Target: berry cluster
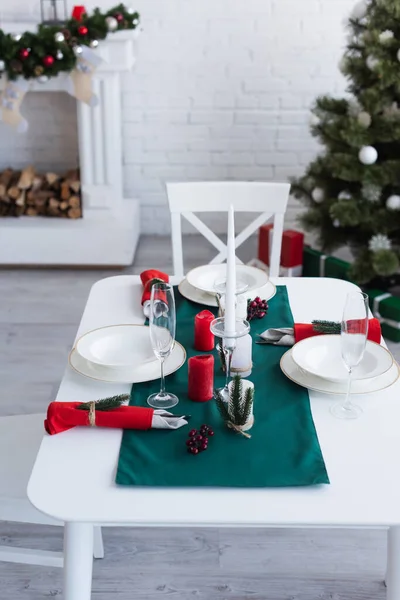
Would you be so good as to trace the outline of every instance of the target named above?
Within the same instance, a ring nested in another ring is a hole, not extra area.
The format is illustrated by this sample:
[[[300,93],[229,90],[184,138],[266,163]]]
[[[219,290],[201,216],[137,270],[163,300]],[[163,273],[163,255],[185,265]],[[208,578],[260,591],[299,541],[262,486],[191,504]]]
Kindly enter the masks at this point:
[[[189,439],[186,441],[187,451],[192,454],[196,455],[200,452],[207,450],[208,446],[208,437],[212,437],[214,434],[214,432],[208,425],[202,424],[199,431],[195,429],[191,430],[188,435]]]
[[[267,300],[263,300],[259,297],[257,297],[253,300],[248,299],[247,308],[247,320],[250,321],[256,318],[260,319],[264,317],[268,308]]]

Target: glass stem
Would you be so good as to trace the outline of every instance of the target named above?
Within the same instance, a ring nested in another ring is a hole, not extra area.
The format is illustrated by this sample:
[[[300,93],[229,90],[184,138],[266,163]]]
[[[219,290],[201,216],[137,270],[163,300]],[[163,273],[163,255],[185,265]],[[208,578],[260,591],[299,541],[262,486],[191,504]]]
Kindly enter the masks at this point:
[[[228,391],[228,386],[230,377],[230,373],[232,360],[233,350],[224,346],[225,365],[226,373],[225,390]]]
[[[349,375],[347,384],[347,388],[346,397],[343,406],[344,409],[350,409],[351,405],[350,397],[352,378],[352,369],[353,368],[349,367]]]
[[[166,360],[162,357],[160,361],[161,363],[161,370],[160,389],[160,395],[164,395],[165,393],[165,386],[164,367],[164,360]]]

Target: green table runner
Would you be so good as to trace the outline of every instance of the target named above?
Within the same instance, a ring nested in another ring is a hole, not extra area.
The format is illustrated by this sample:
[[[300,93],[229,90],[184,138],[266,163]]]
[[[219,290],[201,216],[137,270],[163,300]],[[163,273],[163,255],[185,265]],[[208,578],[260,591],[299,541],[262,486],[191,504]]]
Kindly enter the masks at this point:
[[[124,430],[115,482],[121,485],[160,486],[272,487],[301,486],[329,483],[328,477],[311,414],[308,391],[287,379],[280,370],[279,362],[286,349],[281,347],[253,344],[253,371],[249,378],[255,384],[254,411],[255,424],[250,431],[252,438],[248,439],[229,430],[221,420],[215,402],[195,403],[187,398],[188,362],[176,372],[166,378],[166,389],[178,395],[180,402],[172,411],[176,414],[192,414],[189,426],[175,431],[161,430],[142,431]],[[252,337],[270,327],[291,327],[293,323],[286,287],[279,286],[275,297],[270,302],[266,318],[250,322]],[[200,306],[185,299],[175,287],[177,319],[177,339],[185,348],[189,357],[200,353],[193,348],[194,334],[194,317],[201,310]],[[212,426],[216,434],[209,441],[208,450],[195,456],[187,453],[185,444],[190,428],[199,428],[202,422]],[[133,385],[130,400],[131,405],[145,406],[148,395],[159,390],[159,380]],[[224,376],[220,368],[218,355],[215,350],[215,387],[224,386]]]

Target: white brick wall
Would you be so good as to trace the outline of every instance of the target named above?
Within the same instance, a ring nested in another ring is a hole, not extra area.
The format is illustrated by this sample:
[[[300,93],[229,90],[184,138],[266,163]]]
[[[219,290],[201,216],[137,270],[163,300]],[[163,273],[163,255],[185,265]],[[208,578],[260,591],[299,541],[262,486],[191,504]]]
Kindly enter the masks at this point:
[[[136,70],[123,81],[123,123],[125,190],[127,196],[141,199],[143,210],[142,231],[149,233],[166,233],[170,228],[164,188],[165,180],[243,179],[254,180],[286,180],[288,176],[301,174],[317,149],[308,132],[309,105],[318,93],[342,93],[345,85],[337,67],[344,43],[345,32],[342,21],[352,8],[355,0],[171,0],[130,0],[142,16],[143,33],[139,41],[139,57]],[[64,168],[75,164],[77,151],[76,135],[72,126],[76,119],[72,99],[60,96],[60,103],[55,107],[52,94],[29,94],[22,108],[30,119],[32,130],[25,139],[0,127],[0,166],[20,165],[34,158],[41,165]],[[11,12],[2,11],[3,19],[29,16],[29,0],[13,0]],[[113,0],[85,1],[87,9],[99,5],[109,9]],[[286,224],[292,224],[298,207],[291,201]]]

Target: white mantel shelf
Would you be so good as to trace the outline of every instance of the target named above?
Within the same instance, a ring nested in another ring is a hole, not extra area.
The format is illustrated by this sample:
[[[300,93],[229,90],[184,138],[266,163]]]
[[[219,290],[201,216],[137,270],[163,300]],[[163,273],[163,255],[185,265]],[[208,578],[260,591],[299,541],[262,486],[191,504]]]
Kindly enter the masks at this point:
[[[99,105],[93,108],[77,101],[79,151],[82,187],[83,218],[76,220],[38,217],[0,218],[0,265],[89,266],[125,266],[132,263],[140,233],[140,206],[137,200],[124,198],[123,191],[120,77],[132,68],[136,60],[135,43],[138,34],[131,29],[110,34],[105,41],[100,42],[96,51],[104,60],[96,71],[93,80],[93,89],[99,99]],[[33,82],[30,88],[30,92],[44,92],[65,91],[68,74],[63,74],[44,84]],[[3,23],[3,29],[10,32],[18,32],[35,29],[35,23]],[[6,126],[0,123],[0,134],[4,135]],[[0,91],[5,84],[0,79]],[[19,135],[9,130],[8,135]]]

